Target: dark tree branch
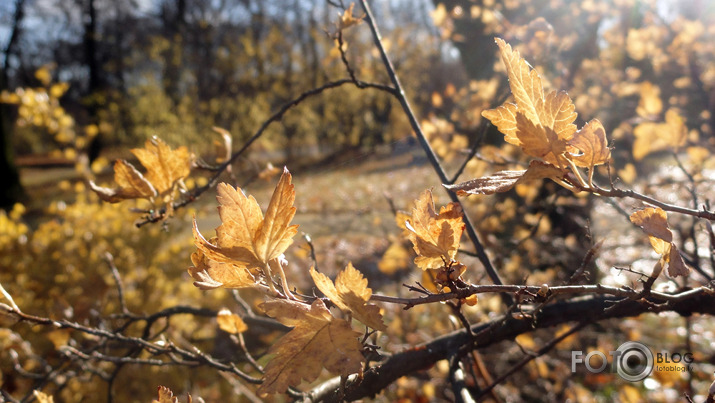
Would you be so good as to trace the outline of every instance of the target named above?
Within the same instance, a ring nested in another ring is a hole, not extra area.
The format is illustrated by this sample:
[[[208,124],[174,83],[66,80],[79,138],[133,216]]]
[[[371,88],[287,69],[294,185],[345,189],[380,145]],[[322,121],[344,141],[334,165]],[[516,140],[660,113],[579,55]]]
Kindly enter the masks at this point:
[[[460,351],[468,351],[476,348],[483,349],[502,341],[512,340],[520,334],[527,333],[539,328],[546,328],[572,322],[583,322],[584,317],[602,320],[613,318],[636,317],[642,314],[669,311],[685,316],[696,314],[715,315],[715,296],[711,294],[702,294],[693,298],[657,305],[658,300],[650,300],[646,304],[632,300],[620,300],[611,296],[589,297],[557,302],[544,308],[535,322],[517,319],[511,316],[504,316],[482,324],[472,326],[472,331],[475,335],[473,341],[466,330],[459,330],[393,355],[381,364],[370,369],[364,373],[362,381],[357,385],[352,377],[348,382],[345,399],[349,401],[374,396],[398,378],[420,371],[428,369],[438,361],[446,358]],[[328,388],[319,384],[309,395],[311,402],[326,401],[334,401],[338,392],[334,387]],[[490,329],[493,323],[504,322]]]

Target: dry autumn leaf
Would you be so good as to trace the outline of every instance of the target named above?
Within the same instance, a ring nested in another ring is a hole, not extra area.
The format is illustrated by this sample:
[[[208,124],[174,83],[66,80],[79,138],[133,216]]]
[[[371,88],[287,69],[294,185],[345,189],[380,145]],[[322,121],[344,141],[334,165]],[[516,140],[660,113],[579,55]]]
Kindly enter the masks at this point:
[[[348,263],[347,267],[338,274],[334,284],[328,277],[312,268],[310,270],[311,277],[320,291],[343,312],[350,313],[353,317],[369,327],[381,331],[385,331],[386,327],[383,322],[379,307],[368,303],[373,291],[367,287],[368,283],[361,273],[361,272],[354,268],[352,264]]]
[[[423,270],[441,267],[446,262],[453,260],[458,250],[462,233],[464,229],[464,224],[462,220],[462,210],[460,205],[456,203],[450,203],[440,209],[439,214],[435,212],[433,199],[431,191],[427,190],[415,202],[411,219],[407,223],[406,227],[410,231],[409,237],[418,256],[415,259],[415,264]]]
[[[236,334],[240,333],[245,332],[248,328],[244,321],[237,315],[233,313],[229,310],[224,308],[219,311],[216,318],[219,328],[224,331],[231,334]]]
[[[259,394],[281,393],[291,386],[297,386],[303,380],[311,382],[317,378],[323,367],[332,373],[344,376],[360,371],[364,359],[361,352],[362,346],[358,340],[361,333],[353,330],[345,320],[334,318],[321,300],[317,299],[310,306],[300,302],[288,300],[276,300],[263,303],[262,307],[268,315],[286,325],[294,328],[271,347],[268,353],[275,355],[266,366],[262,385],[258,389]]]
[[[676,245],[673,242],[673,236],[668,226],[667,215],[665,211],[659,208],[647,208],[635,212],[630,216],[630,220],[636,225],[642,228],[645,233],[649,236],[649,240],[653,248],[658,254],[662,255],[665,261],[669,263],[668,268],[668,273],[671,277],[684,276],[689,274],[689,270],[685,264]]]
[[[144,149],[134,149],[130,150],[147,170],[146,174],[141,174],[135,167],[125,160],[118,160],[114,165],[116,188],[109,188],[97,186],[94,182],[90,180],[90,186],[102,200],[112,203],[116,203],[126,199],[146,198],[153,201],[158,195],[170,195],[180,181],[190,174],[190,155],[186,147],[179,147],[174,151],[158,137],[147,141]]]
[[[194,265],[187,270],[194,280],[194,285],[200,289],[207,290],[218,288],[247,288],[256,286],[256,278],[246,267],[230,262],[220,262],[211,260],[206,257],[201,250],[197,250],[191,256],[191,260]],[[194,232],[199,231],[194,224]],[[215,238],[211,240],[215,243]]]
[[[530,164],[528,170],[510,171],[501,171],[489,176],[479,178],[453,185],[444,185],[444,187],[455,192],[459,195],[474,194],[482,194],[486,195],[508,191],[517,184],[544,178],[551,178],[557,180],[564,179],[565,171],[553,165],[534,160]]]
[[[296,210],[293,204],[295,197],[294,186],[291,182],[291,174],[285,169],[273,193],[264,217],[259,205],[253,196],[246,196],[240,188],[236,188],[224,183],[218,185],[217,195],[219,215],[222,223],[216,230],[217,236],[215,243],[207,241],[196,228],[196,223],[194,219],[194,236],[196,246],[210,263],[198,265],[204,258],[193,261],[197,268],[191,273],[204,273],[220,284],[224,282],[212,276],[212,262],[234,265],[248,270],[249,274],[263,271],[267,278],[271,278],[269,262],[280,257],[292,242],[298,226],[290,224]],[[224,265],[213,266],[213,272],[226,274],[225,278],[236,279],[241,285],[247,278],[245,271],[234,276],[227,273],[230,268]]]
[[[353,17],[354,3],[351,3],[350,5],[344,12],[336,23],[338,30],[343,30],[356,25],[361,24],[363,17]]]
[[[599,120],[593,119],[578,132],[574,122],[577,116],[573,102],[565,91],[552,91],[545,95],[538,73],[508,44],[497,37],[497,43],[508,74],[511,91],[516,103],[506,103],[494,109],[483,111],[481,115],[488,119],[504,134],[506,142],[519,146],[528,155],[538,158],[560,169],[570,168],[573,172],[573,181],[562,181],[564,174],[553,175],[542,172],[540,177],[551,177],[563,186],[573,190],[572,183],[584,188],[592,187],[593,168],[608,161],[610,157],[610,150],[607,146],[605,130]],[[490,177],[478,179],[472,185],[476,190],[472,193],[487,194],[509,190],[521,177],[518,171],[504,171]],[[583,181],[577,167],[589,168],[588,182]]]
[[[112,203],[116,203],[126,199],[134,199],[141,198],[152,199],[157,196],[157,192],[153,185],[132,165],[128,162],[124,160],[117,160],[114,165],[114,179],[119,187],[113,189],[104,187],[97,186],[93,181],[89,182],[90,187],[102,200]]]
[[[481,114],[493,123],[505,136],[505,141],[521,147],[525,153],[557,166],[565,166],[565,161],[562,155],[566,150],[567,143],[571,140],[577,129],[573,122],[576,118],[575,107],[566,93],[553,91],[544,96],[541,80],[537,72],[530,67],[511,46],[498,37],[496,40],[501,52],[502,59],[507,69],[511,91],[514,96],[516,104],[507,103],[495,109],[485,111]]]
[[[576,148],[581,153],[571,155],[571,160],[579,167],[589,168],[592,172],[594,166],[606,163],[610,158],[610,149],[607,144],[605,130],[599,120],[593,119],[587,123],[584,127],[575,134],[573,139],[569,143],[569,145]]]

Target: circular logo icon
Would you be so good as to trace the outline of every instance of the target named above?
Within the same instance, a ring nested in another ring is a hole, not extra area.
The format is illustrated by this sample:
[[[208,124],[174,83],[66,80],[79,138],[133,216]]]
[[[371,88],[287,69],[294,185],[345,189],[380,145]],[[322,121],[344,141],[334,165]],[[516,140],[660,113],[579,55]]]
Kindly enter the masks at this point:
[[[654,365],[654,357],[652,351],[645,345],[639,342],[630,341],[622,344],[617,350],[617,360],[616,364],[617,372],[623,379],[632,382],[636,382],[645,379],[652,372]]]

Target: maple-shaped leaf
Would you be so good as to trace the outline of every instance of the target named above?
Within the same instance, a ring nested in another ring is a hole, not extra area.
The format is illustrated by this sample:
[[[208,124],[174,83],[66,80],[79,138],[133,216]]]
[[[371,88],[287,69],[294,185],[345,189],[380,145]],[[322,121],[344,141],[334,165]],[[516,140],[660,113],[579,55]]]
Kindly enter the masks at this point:
[[[244,321],[237,315],[233,313],[229,310],[224,308],[219,311],[216,318],[220,329],[228,333],[232,334],[236,334],[240,333],[245,332],[248,328]]]
[[[131,164],[124,160],[118,160],[114,165],[116,188],[100,187],[90,180],[90,187],[102,200],[112,203],[116,203],[126,199],[146,198],[153,201],[156,196],[168,194],[175,189],[176,184],[190,174],[190,155],[187,148],[183,146],[173,150],[158,137],[147,141],[144,149],[131,149],[133,153],[147,170],[146,174],[142,174]]]
[[[497,172],[489,176],[483,177],[452,185],[442,185],[448,189],[454,191],[459,195],[474,194],[482,194],[486,195],[508,191],[517,184],[544,178],[551,178],[557,180],[562,180],[567,172],[555,166],[540,161],[534,160],[530,164],[527,170],[507,171],[503,171]]]
[[[271,260],[279,258],[293,241],[298,225],[289,225],[297,210],[292,206],[295,198],[294,186],[291,182],[291,174],[285,169],[274,191],[264,216],[254,196],[246,196],[240,188],[235,188],[225,183],[218,184],[217,195],[219,215],[222,223],[216,230],[217,236],[215,243],[207,241],[198,230],[194,231],[196,246],[210,261],[233,264],[250,270],[265,270]],[[216,278],[209,273],[210,277]]]
[[[362,346],[358,339],[361,333],[353,330],[347,321],[333,317],[320,299],[316,299],[311,305],[291,300],[276,300],[263,303],[262,307],[267,314],[284,324],[294,328],[269,349],[268,354],[275,355],[266,366],[262,385],[258,389],[258,394],[282,393],[290,386],[296,386],[304,380],[311,382],[317,378],[323,367],[332,373],[344,376],[360,371],[364,358],[361,352]]]
[[[138,148],[130,150],[147,170],[146,177],[160,194],[162,194],[173,188],[174,184],[179,180],[184,178],[190,174],[190,155],[188,149],[183,146],[174,150],[167,144],[160,139],[156,137],[146,141],[145,148]]]
[[[659,208],[647,208],[635,212],[630,216],[630,220],[636,225],[642,228],[645,233],[649,236],[649,240],[653,248],[658,254],[662,255],[665,261],[669,263],[668,268],[668,274],[672,277],[688,275],[689,271],[682,258],[677,247],[673,242],[673,236],[671,231],[668,226],[667,215],[665,211]]]
[[[459,247],[461,235],[465,227],[462,218],[462,209],[458,203],[450,203],[440,209],[439,214],[436,214],[432,194],[430,190],[425,190],[415,202],[411,219],[405,224],[409,232],[409,238],[417,255],[414,263],[423,270],[440,267],[454,259]]]
[[[577,149],[581,153],[577,154],[571,154],[570,159],[579,167],[585,167],[593,170],[594,166],[606,163],[610,158],[610,149],[607,144],[605,129],[599,120],[593,119],[575,134],[569,145]]]
[[[542,87],[541,80],[537,72],[531,68],[525,60],[521,58],[519,52],[512,50],[511,46],[498,37],[496,41],[500,49],[502,59],[506,67],[511,91],[514,96],[516,104],[507,103],[495,109],[483,111],[482,115],[491,121],[505,136],[505,141],[521,147],[525,153],[557,166],[564,166],[567,144],[573,137],[577,129],[573,123],[576,117],[575,108],[569,96],[564,92],[553,91],[545,95]]]
[[[315,284],[321,292],[342,311],[351,313],[352,317],[358,320],[371,328],[382,331],[386,330],[379,307],[367,303],[372,295],[372,290],[366,286],[369,284],[360,271],[354,268],[352,264],[348,263],[347,267],[338,274],[334,284],[328,277],[312,268],[309,270]]]

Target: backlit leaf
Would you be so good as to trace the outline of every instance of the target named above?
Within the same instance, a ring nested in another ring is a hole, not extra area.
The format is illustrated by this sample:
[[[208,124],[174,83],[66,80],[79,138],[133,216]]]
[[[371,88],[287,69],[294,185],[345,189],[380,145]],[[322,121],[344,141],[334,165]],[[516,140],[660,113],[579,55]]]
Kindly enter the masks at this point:
[[[150,182],[132,165],[128,162],[124,160],[116,160],[114,167],[114,179],[118,186],[115,189],[97,186],[93,181],[89,182],[90,187],[102,200],[112,203],[116,203],[126,199],[146,198],[149,199],[157,196],[157,192]]]
[[[266,270],[270,261],[280,257],[292,242],[298,226],[290,224],[296,210],[293,206],[295,192],[290,173],[285,169],[275,189],[264,216],[256,200],[251,196],[246,196],[240,188],[236,188],[224,183],[219,184],[217,190],[217,199],[219,203],[219,216],[222,223],[216,230],[217,237],[215,242],[209,242],[199,233],[194,219],[194,233],[195,243],[200,253],[194,259],[195,268],[190,269],[191,276],[198,280],[198,287],[214,288],[220,282],[222,287],[237,288],[252,285],[250,279],[260,270]]]
[[[194,285],[199,288],[205,290],[219,288],[244,288],[253,287],[256,283],[256,279],[252,273],[243,265],[234,262],[223,254],[216,252],[214,244],[205,240],[198,231],[194,220],[194,235],[198,250],[191,255],[191,259],[194,266],[189,268],[188,272],[195,281]],[[208,255],[203,252],[206,251]]]
[[[642,228],[644,232],[650,236],[663,240],[669,243],[672,242],[672,234],[668,226],[667,219],[667,215],[665,211],[659,208],[645,208],[645,209],[637,211],[631,214],[630,219],[634,224]]]
[[[439,214],[435,212],[433,199],[431,191],[427,190],[415,202],[411,218],[406,227],[410,231],[409,237],[418,256],[415,259],[415,263],[423,270],[440,267],[446,262],[453,260],[457,252],[464,227],[462,219],[462,210],[460,205],[456,203],[451,203],[441,208]]]
[[[312,268],[310,269],[310,273],[316,285],[321,292],[342,311],[351,313],[353,317],[371,328],[383,331],[386,330],[379,307],[368,303],[373,291],[367,287],[368,283],[361,273],[353,267],[351,263],[348,263],[347,267],[338,274],[334,284],[328,277]]]
[[[682,276],[686,276],[690,274],[690,269],[686,265],[677,247],[673,242],[671,245],[668,262],[668,267],[667,272],[669,276],[673,277]]]
[[[147,170],[146,174],[141,173],[127,161],[119,160],[114,165],[116,189],[97,186],[94,182],[90,181],[90,187],[103,200],[111,203],[115,203],[127,199],[144,198],[153,200],[156,196],[167,194],[175,189],[177,183],[190,174],[190,155],[186,147],[179,147],[174,151],[158,137],[147,141],[145,149],[131,149],[133,153]]]
[[[502,59],[507,69],[511,91],[517,104],[506,104],[494,109],[485,111],[481,114],[493,123],[505,136],[505,141],[521,147],[526,154],[536,157],[557,166],[563,166],[565,161],[562,155],[566,150],[567,142],[571,140],[577,128],[573,123],[576,117],[575,108],[569,96],[564,92],[553,91],[544,96],[541,80],[537,72],[530,67],[511,46],[498,37],[496,40],[501,52]]]
[[[571,160],[573,160],[578,167],[585,167],[591,169],[595,166],[606,163],[610,158],[610,149],[608,148],[605,130],[599,120],[593,119],[586,124],[583,128],[576,133],[574,137],[568,144],[579,150],[581,154],[571,156]]]
[[[175,182],[188,176],[190,171],[190,155],[187,148],[183,146],[173,150],[164,142],[160,139],[156,137],[146,141],[144,149],[138,148],[130,150],[147,170],[146,178],[152,183],[159,193],[163,193],[169,190],[173,187]]]
[[[668,263],[668,268],[667,272],[669,276],[674,277],[688,275],[690,271],[683,260],[677,247],[673,241],[673,237],[672,233],[668,227],[666,212],[659,208],[647,208],[631,214],[630,219],[633,223],[639,226],[649,235],[649,239],[652,246],[657,253],[661,254]]]
[[[289,300],[275,300],[263,303],[262,307],[267,314],[284,324],[294,328],[270,348],[268,353],[275,355],[266,366],[262,385],[258,389],[258,394],[282,393],[290,386],[296,386],[304,380],[311,382],[316,379],[324,367],[332,373],[344,376],[360,371],[364,358],[361,352],[362,346],[358,340],[361,333],[352,330],[349,323],[344,320],[333,317],[320,299],[316,299],[310,306],[300,302]]]

